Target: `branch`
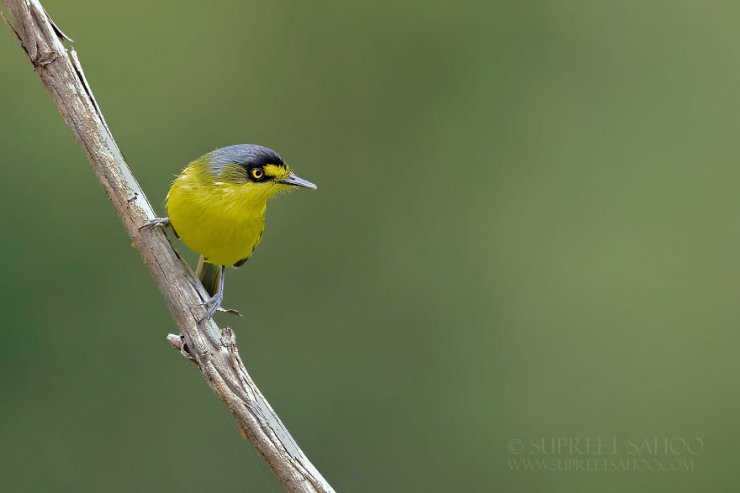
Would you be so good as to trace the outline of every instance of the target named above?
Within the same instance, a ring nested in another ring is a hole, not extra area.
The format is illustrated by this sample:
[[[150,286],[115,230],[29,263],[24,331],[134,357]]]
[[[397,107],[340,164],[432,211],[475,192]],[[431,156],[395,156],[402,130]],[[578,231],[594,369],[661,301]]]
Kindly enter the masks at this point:
[[[158,229],[139,231],[140,226],[155,215],[150,204],[125,161],[117,146],[88,84],[74,49],[67,50],[62,42],[71,40],[54,24],[38,0],[2,0],[9,14],[10,22],[4,19],[17,38],[58,108],[64,120],[87,155],[95,172],[158,287],[180,331],[180,335],[168,335],[169,342],[197,364],[212,389],[225,403],[235,418],[243,436],[250,440],[287,491],[321,493],[334,491],[298,446],[249,375],[240,358],[233,333],[229,328],[222,330],[211,320],[198,324],[205,314],[205,308],[199,305],[209,297],[186,264],[182,262],[162,231]]]

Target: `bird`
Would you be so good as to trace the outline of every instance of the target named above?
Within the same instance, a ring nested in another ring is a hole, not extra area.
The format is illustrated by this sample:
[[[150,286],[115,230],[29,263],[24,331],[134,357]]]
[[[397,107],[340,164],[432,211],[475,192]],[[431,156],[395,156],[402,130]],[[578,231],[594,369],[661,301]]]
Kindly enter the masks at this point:
[[[154,218],[145,222],[140,229],[164,228],[169,226],[187,247],[200,255],[196,272],[210,298],[203,303],[207,311],[201,322],[211,318],[221,307],[224,294],[225,267],[240,267],[248,260],[260,243],[264,232],[267,202],[278,193],[297,188],[318,189],[315,184],[297,176],[276,151],[264,146],[249,144],[241,144],[223,147],[206,154],[188,164],[173,181],[166,198],[167,216]]]

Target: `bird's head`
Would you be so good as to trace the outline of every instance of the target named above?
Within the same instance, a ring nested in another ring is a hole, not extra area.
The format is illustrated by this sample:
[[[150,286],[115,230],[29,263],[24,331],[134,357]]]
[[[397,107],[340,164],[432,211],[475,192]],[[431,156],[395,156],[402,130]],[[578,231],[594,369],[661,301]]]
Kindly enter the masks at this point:
[[[207,155],[210,159],[209,165],[211,174],[215,183],[219,182],[230,185],[236,185],[245,193],[267,199],[279,192],[299,187],[317,189],[316,185],[295,175],[291,169],[274,150],[258,145],[245,144],[224,147],[216,150]]]

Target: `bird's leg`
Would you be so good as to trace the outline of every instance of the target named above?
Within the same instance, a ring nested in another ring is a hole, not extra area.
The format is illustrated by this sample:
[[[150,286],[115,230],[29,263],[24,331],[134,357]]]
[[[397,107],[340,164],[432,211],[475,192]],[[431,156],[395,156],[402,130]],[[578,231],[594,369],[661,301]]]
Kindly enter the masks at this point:
[[[147,230],[157,228],[163,229],[171,225],[169,217],[163,217],[161,218],[156,218],[146,221],[143,225],[139,227],[139,230]]]
[[[207,312],[205,317],[200,321],[202,322],[206,320],[211,319],[214,313],[219,310],[220,307],[223,300],[225,266],[220,266],[221,271],[218,285],[217,292],[208,300],[201,304],[207,308]]]

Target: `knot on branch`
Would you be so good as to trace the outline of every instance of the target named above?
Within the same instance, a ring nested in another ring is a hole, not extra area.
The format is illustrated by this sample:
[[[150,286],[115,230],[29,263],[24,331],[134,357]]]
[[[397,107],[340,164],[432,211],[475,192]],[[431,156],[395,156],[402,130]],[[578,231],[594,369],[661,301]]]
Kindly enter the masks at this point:
[[[234,332],[230,327],[226,327],[221,330],[221,345],[226,349],[230,350],[236,347],[236,337]]]
[[[43,68],[50,64],[58,58],[58,54],[54,51],[49,51],[43,52],[39,51],[35,59],[31,60],[35,68]]]

